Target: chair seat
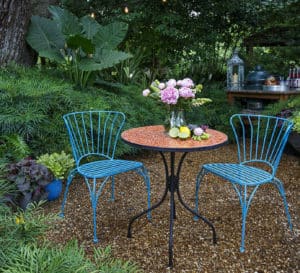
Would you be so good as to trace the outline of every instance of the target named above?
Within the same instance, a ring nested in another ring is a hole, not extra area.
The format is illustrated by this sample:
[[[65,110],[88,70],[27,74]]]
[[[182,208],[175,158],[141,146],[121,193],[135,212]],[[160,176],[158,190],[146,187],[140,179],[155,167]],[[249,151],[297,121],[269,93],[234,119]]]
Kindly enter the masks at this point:
[[[274,177],[268,172],[256,167],[238,164],[228,163],[213,163],[211,164],[207,164],[203,165],[203,168],[210,172],[211,172],[223,178],[228,180],[233,183],[236,183],[241,185],[245,185],[252,186],[272,181]]]
[[[99,178],[116,175],[120,173],[125,172],[132,170],[134,170],[138,168],[143,167],[143,163],[135,161],[119,160],[99,160],[101,161],[97,161],[89,163],[84,164],[78,167],[78,172],[84,176],[88,177],[89,178]]]

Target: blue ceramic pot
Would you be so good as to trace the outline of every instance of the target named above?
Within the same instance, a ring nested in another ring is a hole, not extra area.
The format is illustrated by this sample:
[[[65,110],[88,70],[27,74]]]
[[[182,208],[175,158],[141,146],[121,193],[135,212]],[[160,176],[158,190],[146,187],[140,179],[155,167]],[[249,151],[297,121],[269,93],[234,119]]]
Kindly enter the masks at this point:
[[[45,188],[45,189],[48,194],[47,200],[48,199],[50,201],[56,200],[60,195],[62,191],[62,181],[59,179],[54,179],[53,181],[48,184]]]

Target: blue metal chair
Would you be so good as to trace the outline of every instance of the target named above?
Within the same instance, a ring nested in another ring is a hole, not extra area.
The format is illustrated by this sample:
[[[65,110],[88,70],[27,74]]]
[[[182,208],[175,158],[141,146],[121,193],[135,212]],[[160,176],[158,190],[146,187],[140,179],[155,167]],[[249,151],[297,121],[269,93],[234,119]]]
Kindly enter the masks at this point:
[[[78,174],[82,175],[89,191],[93,214],[94,237],[93,239],[95,243],[98,242],[97,234],[96,221],[97,202],[105,185],[111,180],[111,199],[114,200],[114,176],[129,171],[135,171],[143,177],[147,190],[147,204],[150,209],[150,180],[146,169],[142,162],[114,159],[117,144],[121,130],[125,122],[125,116],[122,112],[108,111],[84,111],[80,112],[69,113],[63,116],[64,121],[69,135],[72,150],[76,165],[76,167],[70,172],[68,177],[60,214],[63,218],[65,203],[67,198],[69,187],[75,175]],[[149,220],[151,217],[150,211],[147,216]]]
[[[201,181],[207,173],[212,173],[230,182],[238,196],[242,210],[242,226],[240,252],[245,252],[245,234],[247,213],[255,193],[261,185],[268,183],[274,184],[277,188],[283,200],[285,211],[290,229],[292,230],[292,225],[283,185],[281,181],[275,176],[284,148],[293,125],[291,121],[281,118],[261,115],[241,114],[235,114],[230,118],[230,122],[234,135],[237,146],[238,163],[216,163],[204,164],[197,176],[196,182],[195,203],[196,213],[199,205],[198,195]]]

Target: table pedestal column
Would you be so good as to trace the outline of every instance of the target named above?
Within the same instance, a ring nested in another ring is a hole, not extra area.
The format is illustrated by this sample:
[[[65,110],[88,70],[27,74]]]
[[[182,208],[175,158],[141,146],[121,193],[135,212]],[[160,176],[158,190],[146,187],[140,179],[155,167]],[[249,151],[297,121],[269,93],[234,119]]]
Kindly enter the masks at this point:
[[[215,245],[217,241],[216,237],[216,233],[213,224],[204,217],[196,212],[186,204],[182,198],[179,187],[179,180],[182,164],[188,152],[183,153],[181,157],[176,171],[175,170],[175,152],[170,152],[170,164],[168,165],[167,161],[163,152],[160,152],[164,163],[165,168],[166,182],[165,189],[162,198],[154,205],[150,208],[138,214],[131,219],[129,223],[127,237],[129,238],[133,237],[131,231],[133,222],[143,215],[156,208],[161,205],[166,198],[168,192],[170,192],[170,208],[169,231],[169,261],[168,266],[173,268],[173,229],[174,219],[176,219],[175,199],[174,197],[177,192],[178,199],[181,204],[190,212],[195,216],[203,220],[207,224],[209,225],[212,230],[213,234],[213,242]]]

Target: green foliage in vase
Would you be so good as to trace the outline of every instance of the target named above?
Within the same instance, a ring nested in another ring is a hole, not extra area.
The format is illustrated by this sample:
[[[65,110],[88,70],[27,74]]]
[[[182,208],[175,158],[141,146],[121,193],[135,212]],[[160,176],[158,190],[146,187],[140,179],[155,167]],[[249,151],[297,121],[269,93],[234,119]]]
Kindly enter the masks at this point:
[[[82,88],[86,87],[94,71],[98,71],[115,65],[131,56],[130,54],[117,50],[117,46],[122,42],[127,32],[127,24],[120,22],[115,22],[102,27],[99,23],[89,16],[79,18],[67,10],[56,6],[50,6],[49,9],[53,19],[44,18],[37,16],[32,17],[31,22],[27,36],[27,41],[34,50],[38,52],[39,56],[46,58],[53,62],[58,64],[69,76],[73,82]]]
[[[45,154],[38,157],[37,162],[37,163],[41,164],[45,166],[53,173],[54,177],[60,179],[64,179],[72,167],[74,166],[75,162],[71,155],[67,154],[63,151],[60,153]]]

